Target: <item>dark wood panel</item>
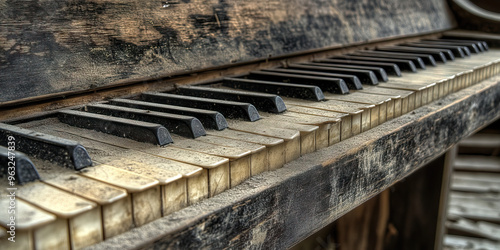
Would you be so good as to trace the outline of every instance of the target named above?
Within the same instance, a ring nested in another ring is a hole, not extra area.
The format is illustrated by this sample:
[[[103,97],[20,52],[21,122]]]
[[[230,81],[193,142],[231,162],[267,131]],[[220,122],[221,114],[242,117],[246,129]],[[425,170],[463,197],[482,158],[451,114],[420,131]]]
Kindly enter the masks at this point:
[[[495,78],[451,95],[405,115],[387,122],[359,135],[319,151],[304,156],[280,169],[255,176],[236,187],[204,201],[97,245],[93,249],[114,248],[154,248],[159,249],[172,248],[189,249],[234,247],[276,248],[281,249],[289,247],[337,219],[341,216],[410,174],[443,153],[461,139],[500,116],[500,77]]]
[[[175,4],[166,4],[162,1],[116,0],[67,0],[63,1],[5,0],[0,2],[0,85],[2,89],[0,103],[23,98],[70,91],[93,89],[133,80],[146,79],[277,56],[309,50],[389,37],[417,34],[448,29],[454,25],[444,0],[415,1],[411,0],[368,0],[337,1],[329,0],[293,1],[283,0],[232,1],[222,0],[182,0]]]

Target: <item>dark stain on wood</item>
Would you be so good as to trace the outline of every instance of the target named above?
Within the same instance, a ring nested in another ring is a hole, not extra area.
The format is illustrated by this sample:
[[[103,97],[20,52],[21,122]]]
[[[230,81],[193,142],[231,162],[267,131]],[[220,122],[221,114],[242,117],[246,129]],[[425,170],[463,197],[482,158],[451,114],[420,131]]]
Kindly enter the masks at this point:
[[[11,0],[1,0],[0,5],[0,84],[1,90],[0,103],[24,98],[68,91],[84,90],[108,86],[125,79],[153,78],[195,71],[225,65],[327,47],[382,38],[438,31],[450,28],[454,25],[448,13],[446,4],[441,0],[424,1],[396,0],[372,1],[340,1],[318,0],[308,1],[260,0],[254,1],[196,0],[165,4],[160,1],[78,0],[59,1]]]

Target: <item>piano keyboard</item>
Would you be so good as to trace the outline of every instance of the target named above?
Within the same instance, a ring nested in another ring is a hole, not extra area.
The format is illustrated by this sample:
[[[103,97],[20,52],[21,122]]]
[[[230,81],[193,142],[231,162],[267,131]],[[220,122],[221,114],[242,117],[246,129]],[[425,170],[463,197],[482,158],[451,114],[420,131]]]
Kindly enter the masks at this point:
[[[10,160],[8,152],[15,153],[15,161],[18,167],[14,175],[16,183],[17,219],[16,244],[7,244],[10,217],[4,210],[0,211],[0,234],[3,247],[19,249],[78,249],[95,244],[227,190],[260,173],[277,169],[305,154],[327,147],[361,133],[449,94],[498,74],[500,70],[500,51],[488,48],[486,43],[479,41],[437,39],[361,51],[306,63],[293,63],[279,68],[256,71],[195,86],[182,86],[172,93],[144,93],[135,98],[121,98],[60,111],[49,117],[20,121],[14,125],[0,124],[0,158],[4,180],[10,174],[5,167]],[[7,180],[1,182],[1,207],[8,207]]]

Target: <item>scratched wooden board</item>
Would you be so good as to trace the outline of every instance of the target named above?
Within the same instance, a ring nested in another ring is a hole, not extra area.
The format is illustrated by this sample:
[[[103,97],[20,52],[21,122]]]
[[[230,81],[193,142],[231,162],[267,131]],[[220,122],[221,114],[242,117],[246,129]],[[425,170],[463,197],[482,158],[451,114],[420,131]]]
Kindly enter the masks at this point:
[[[448,29],[454,25],[444,0],[415,1],[411,0],[352,0],[348,1],[320,0],[301,1],[297,0],[233,0],[183,0],[173,4],[166,4],[161,1],[125,0],[0,0],[0,104],[29,97],[99,88],[135,80],[141,80],[195,71],[203,69],[315,49],[389,37],[417,34]]]
[[[463,90],[380,125],[366,132],[332,146],[304,156],[275,171],[271,171],[253,177],[241,184],[216,196],[191,206],[146,225],[96,245],[93,249],[148,248],[164,249],[237,248],[249,248],[251,244],[257,249],[285,249],[332,222],[355,207],[399,181],[446,151],[452,146],[478,129],[500,117],[500,75],[492,79]]]

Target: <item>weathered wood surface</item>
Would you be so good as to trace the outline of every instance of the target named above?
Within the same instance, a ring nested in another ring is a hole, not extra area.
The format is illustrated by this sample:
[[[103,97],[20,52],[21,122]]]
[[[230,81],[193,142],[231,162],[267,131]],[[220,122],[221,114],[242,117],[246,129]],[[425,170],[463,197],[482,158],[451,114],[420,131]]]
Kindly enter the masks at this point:
[[[204,201],[97,245],[92,249],[120,248],[197,249],[205,247],[216,248],[230,247],[237,248],[287,248],[327,225],[365,201],[407,176],[445,151],[460,140],[486,124],[500,117],[500,75],[492,79],[448,96],[361,134],[324,149],[304,156],[280,169],[255,176],[236,187]]]
[[[259,0],[255,1],[237,0],[184,0],[169,4],[165,1],[113,0],[66,0],[62,1],[0,0],[0,104],[14,100],[56,93],[94,89],[135,80],[142,80],[203,69],[328,47],[389,37],[419,34],[450,29],[454,24],[444,0],[415,1],[411,0],[353,0],[349,1],[319,0],[304,1],[294,0]]]

